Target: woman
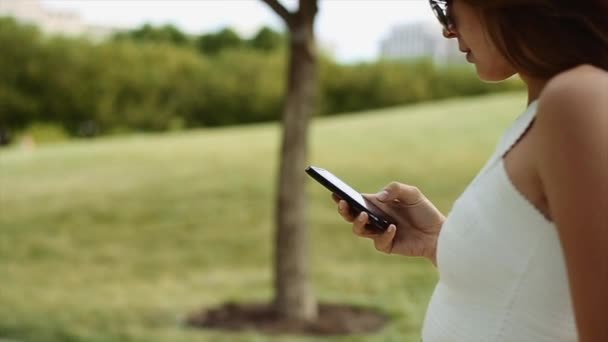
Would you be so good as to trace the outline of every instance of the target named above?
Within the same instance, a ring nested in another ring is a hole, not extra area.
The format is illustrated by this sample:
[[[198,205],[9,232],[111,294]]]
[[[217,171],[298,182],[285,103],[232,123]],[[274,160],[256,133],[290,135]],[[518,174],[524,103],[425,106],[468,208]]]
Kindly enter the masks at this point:
[[[381,235],[365,229],[367,215],[350,216],[347,203],[334,196],[341,215],[352,224],[356,235],[373,239],[376,249],[386,253],[426,257],[438,267],[439,279],[426,313],[422,335],[424,342],[447,341],[608,341],[608,2],[604,0],[469,0],[431,1],[431,5],[444,28],[444,37],[458,40],[460,49],[475,66],[480,79],[489,82],[501,81],[517,73],[528,87],[528,107],[504,134],[490,160],[455,203],[447,219],[415,186],[393,182],[378,194],[365,196],[397,222]]]

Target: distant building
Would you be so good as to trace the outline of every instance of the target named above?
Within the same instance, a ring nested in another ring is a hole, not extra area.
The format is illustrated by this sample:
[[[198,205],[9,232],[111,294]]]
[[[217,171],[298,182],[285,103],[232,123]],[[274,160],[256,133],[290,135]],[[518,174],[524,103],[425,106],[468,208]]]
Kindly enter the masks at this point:
[[[78,13],[70,11],[45,8],[40,0],[0,0],[0,17],[5,16],[12,17],[19,22],[36,25],[43,33],[56,34],[70,36],[84,36],[96,40],[102,39],[114,33],[116,29],[106,27],[90,25],[84,22]]]
[[[459,51],[456,39],[447,39],[443,37],[441,27],[439,24],[432,22],[418,22],[394,27],[389,34],[381,43],[381,57],[389,59],[407,59],[423,57],[431,57],[437,64],[466,63],[463,53]]]

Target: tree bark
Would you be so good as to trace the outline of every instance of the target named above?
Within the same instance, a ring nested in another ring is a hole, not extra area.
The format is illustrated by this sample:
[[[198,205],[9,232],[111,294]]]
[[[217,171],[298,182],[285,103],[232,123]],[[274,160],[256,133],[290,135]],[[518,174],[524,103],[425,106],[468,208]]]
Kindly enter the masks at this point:
[[[280,155],[278,187],[276,202],[275,269],[275,291],[274,306],[281,317],[285,318],[311,321],[317,319],[318,307],[311,285],[309,267],[309,245],[307,221],[307,201],[305,185],[306,177],[304,170],[308,159],[308,127],[313,112],[316,106],[317,84],[317,58],[314,33],[314,21],[317,11],[317,0],[300,0],[298,13],[286,14],[284,10],[278,12],[285,20],[290,32],[290,52],[288,66],[287,84],[288,88],[284,105],[282,119],[283,131]],[[278,2],[274,0],[264,0],[276,10]]]

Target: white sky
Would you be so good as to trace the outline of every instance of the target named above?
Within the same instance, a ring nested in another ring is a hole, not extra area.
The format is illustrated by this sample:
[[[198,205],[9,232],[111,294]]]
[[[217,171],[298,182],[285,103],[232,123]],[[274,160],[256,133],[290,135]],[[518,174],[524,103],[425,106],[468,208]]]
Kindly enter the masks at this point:
[[[206,33],[228,26],[233,28],[246,38],[265,25],[282,30],[282,23],[277,15],[261,0],[42,0],[45,7],[70,10],[79,13],[83,19],[89,23],[116,27],[131,28],[147,23],[158,25],[170,23],[184,31],[195,34]],[[345,62],[374,59],[378,54],[381,40],[387,36],[393,26],[409,22],[435,20],[427,0],[319,0],[320,11],[317,18],[316,31],[317,36],[322,45],[331,49],[338,60]],[[296,0],[281,0],[289,9],[294,9],[297,4]]]

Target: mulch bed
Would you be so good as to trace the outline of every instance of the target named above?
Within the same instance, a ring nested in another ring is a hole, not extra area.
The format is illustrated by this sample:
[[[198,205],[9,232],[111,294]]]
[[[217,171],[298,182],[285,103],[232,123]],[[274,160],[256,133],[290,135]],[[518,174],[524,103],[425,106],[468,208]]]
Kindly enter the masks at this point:
[[[208,309],[190,315],[186,323],[192,327],[207,329],[216,329],[230,331],[240,331],[251,330],[271,335],[283,334],[324,336],[329,335],[343,335],[372,333],[381,330],[388,321],[388,317],[371,309],[345,305],[320,303],[318,319],[313,322],[281,319],[269,304],[249,304],[227,303],[216,308]]]

